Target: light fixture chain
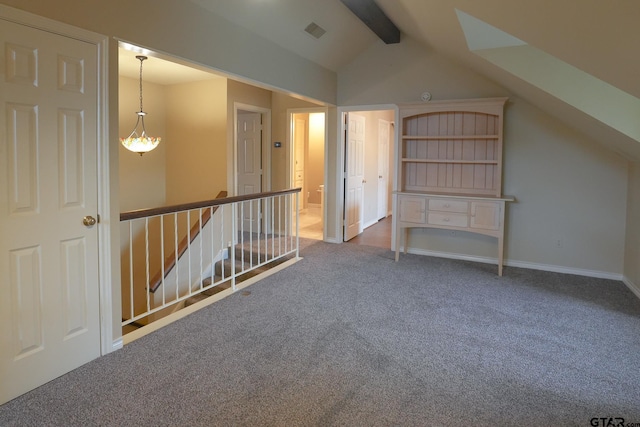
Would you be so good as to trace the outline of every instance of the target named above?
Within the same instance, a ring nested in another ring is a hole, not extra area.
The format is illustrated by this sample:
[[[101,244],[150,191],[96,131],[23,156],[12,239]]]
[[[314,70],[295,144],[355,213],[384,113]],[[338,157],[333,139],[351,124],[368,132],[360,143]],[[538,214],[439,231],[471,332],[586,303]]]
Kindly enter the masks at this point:
[[[143,112],[143,84],[142,79],[143,65],[143,61],[147,58],[143,56],[137,56],[140,61],[139,85],[140,93],[140,112]]]

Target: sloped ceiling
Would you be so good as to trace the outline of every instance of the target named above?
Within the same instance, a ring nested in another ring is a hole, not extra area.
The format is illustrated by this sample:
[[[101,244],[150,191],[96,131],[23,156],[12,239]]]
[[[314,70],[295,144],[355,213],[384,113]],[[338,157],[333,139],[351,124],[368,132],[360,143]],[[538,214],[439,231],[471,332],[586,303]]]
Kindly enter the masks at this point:
[[[377,0],[378,4],[402,32],[452,60],[498,83],[515,95],[535,105],[569,125],[584,132],[613,150],[633,159],[640,159],[640,142],[578,108],[555,94],[532,83],[471,50],[459,19],[459,13],[473,17],[525,43],[537,52],[542,52],[635,98],[640,98],[640,29],[640,1],[636,0],[418,0]],[[329,69],[337,72],[377,40],[376,36],[338,0],[190,0],[247,29]],[[585,85],[580,103],[597,103],[606,106],[615,101]],[[305,33],[304,29],[311,21],[328,31],[319,40]],[[640,126],[640,116],[635,123],[626,126]]]
[[[496,28],[522,41],[536,50],[565,63],[635,98],[640,98],[640,55],[634,54],[640,42],[640,31],[636,28],[640,15],[640,2],[632,0],[613,2],[605,2],[594,0],[567,0],[559,1],[537,0],[378,0],[379,4],[403,31],[458,63],[472,69],[498,83],[517,96],[524,99],[625,156],[636,160],[640,159],[640,142],[595,118],[562,99],[560,95],[543,89],[512,73],[470,50],[458,17],[460,11]],[[614,100],[600,94],[586,84],[580,102],[610,106]],[[636,120],[631,126],[640,127],[640,120]]]

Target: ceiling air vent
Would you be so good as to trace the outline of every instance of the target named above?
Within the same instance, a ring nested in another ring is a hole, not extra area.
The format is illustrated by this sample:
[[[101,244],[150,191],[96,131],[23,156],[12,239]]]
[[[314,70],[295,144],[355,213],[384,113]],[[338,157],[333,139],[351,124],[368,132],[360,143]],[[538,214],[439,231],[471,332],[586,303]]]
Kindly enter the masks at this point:
[[[326,33],[326,30],[321,27],[312,21],[305,29],[305,33],[306,32],[315,38],[318,39]]]

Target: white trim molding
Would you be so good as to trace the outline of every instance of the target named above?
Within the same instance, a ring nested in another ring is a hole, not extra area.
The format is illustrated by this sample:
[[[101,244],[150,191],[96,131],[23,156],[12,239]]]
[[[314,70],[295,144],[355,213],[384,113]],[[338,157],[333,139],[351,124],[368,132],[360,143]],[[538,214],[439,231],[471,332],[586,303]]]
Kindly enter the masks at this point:
[[[614,273],[595,270],[591,270],[561,266],[546,264],[533,263],[529,262],[512,260],[507,259],[503,262],[505,266],[512,267],[552,272],[612,280],[617,281],[623,281],[640,299],[640,290],[634,290],[622,275]],[[409,248],[407,253],[443,258],[468,261],[497,265],[498,261],[494,258],[467,255],[463,254]],[[402,252],[404,247],[400,247]]]
[[[640,299],[640,287],[632,281],[626,276],[624,276],[622,280],[623,282],[635,295],[637,297]]]

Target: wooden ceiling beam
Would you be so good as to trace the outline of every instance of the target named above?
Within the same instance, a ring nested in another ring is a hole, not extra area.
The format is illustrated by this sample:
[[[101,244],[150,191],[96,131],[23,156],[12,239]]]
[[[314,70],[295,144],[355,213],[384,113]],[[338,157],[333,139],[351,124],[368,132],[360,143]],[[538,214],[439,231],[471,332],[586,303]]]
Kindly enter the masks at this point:
[[[395,25],[373,0],[340,0],[346,6],[364,23],[382,40],[387,44],[394,44],[400,42],[400,31]]]

